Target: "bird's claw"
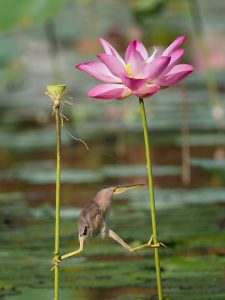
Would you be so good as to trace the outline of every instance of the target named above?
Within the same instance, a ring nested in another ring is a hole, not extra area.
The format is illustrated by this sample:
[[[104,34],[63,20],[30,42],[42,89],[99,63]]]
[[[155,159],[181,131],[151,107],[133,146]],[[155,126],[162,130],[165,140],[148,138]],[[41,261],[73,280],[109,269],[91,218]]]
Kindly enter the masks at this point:
[[[159,242],[155,244],[153,242],[153,234],[148,242],[148,246],[151,248],[160,248],[161,246],[165,247],[167,246],[163,243]]]
[[[57,267],[59,267],[59,265],[61,262],[62,261],[60,256],[58,257],[54,257],[52,261],[53,267],[49,270],[52,271]]]
[[[158,244],[154,244],[150,243],[152,244],[148,243],[148,244],[150,248],[160,248],[162,246],[166,248],[166,245],[160,242],[156,243]]]

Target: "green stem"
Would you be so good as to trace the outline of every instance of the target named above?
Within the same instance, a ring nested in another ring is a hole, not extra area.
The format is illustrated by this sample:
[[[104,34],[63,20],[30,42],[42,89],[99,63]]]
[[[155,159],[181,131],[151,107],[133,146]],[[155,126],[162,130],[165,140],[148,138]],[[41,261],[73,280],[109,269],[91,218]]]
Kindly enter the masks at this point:
[[[154,187],[152,173],[151,155],[150,150],[150,143],[147,124],[145,109],[144,102],[142,98],[139,98],[141,112],[143,127],[145,144],[146,156],[148,173],[149,191],[150,201],[151,217],[153,234],[153,238],[154,244],[158,244],[158,234],[157,230],[156,213],[155,204],[154,191]],[[159,300],[163,300],[162,284],[161,277],[160,265],[159,248],[154,248],[155,262],[156,272],[157,278],[158,294]]]
[[[59,249],[60,227],[60,203],[61,193],[60,189],[61,169],[61,128],[60,109],[59,105],[55,107],[56,125],[56,149],[57,153],[56,162],[56,191],[55,222],[55,248],[54,255],[55,261],[59,260]],[[54,271],[55,269],[54,293],[55,297],[54,300],[59,300],[59,266],[55,265]]]

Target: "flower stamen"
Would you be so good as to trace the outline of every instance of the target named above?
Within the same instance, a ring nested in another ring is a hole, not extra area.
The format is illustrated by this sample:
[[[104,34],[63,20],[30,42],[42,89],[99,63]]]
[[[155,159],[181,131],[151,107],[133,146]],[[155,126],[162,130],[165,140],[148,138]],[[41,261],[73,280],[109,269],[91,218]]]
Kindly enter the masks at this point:
[[[135,77],[133,72],[132,67],[130,63],[128,63],[125,68],[125,69],[127,73],[128,77],[133,78]]]

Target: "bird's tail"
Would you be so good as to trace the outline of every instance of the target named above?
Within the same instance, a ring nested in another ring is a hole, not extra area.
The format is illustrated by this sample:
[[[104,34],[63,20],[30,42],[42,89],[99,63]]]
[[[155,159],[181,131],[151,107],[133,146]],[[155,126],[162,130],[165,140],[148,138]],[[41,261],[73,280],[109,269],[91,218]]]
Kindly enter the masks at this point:
[[[147,186],[144,184],[135,184],[137,185],[132,185],[120,187],[115,187],[113,191],[113,195],[116,195],[124,192],[129,190],[140,189],[145,188]]]

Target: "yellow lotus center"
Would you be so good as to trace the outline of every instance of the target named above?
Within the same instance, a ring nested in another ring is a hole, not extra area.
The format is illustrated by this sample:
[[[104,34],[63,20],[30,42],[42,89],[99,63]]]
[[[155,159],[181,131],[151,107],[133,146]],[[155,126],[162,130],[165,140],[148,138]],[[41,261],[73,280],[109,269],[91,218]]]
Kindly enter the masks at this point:
[[[130,63],[128,63],[125,68],[125,69],[127,73],[128,77],[133,78],[135,77]]]
[[[136,74],[134,75],[131,64],[129,62],[125,67],[126,72],[129,78],[142,79],[143,77],[143,75],[141,74],[136,75],[138,74]]]

